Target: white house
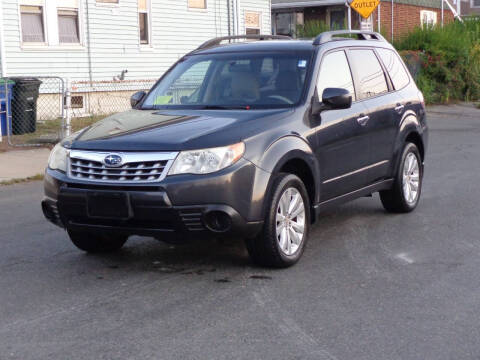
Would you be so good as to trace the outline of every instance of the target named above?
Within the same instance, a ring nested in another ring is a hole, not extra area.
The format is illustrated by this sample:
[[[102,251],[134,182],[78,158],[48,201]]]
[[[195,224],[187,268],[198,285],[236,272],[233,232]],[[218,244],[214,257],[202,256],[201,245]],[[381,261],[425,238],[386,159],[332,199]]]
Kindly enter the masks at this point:
[[[32,77],[55,76],[71,80],[73,116],[107,114],[124,110],[129,107],[129,97],[135,90],[147,90],[175,62],[182,56],[197,47],[203,42],[214,37],[231,35],[271,33],[271,0],[0,0],[0,49],[1,73],[3,77],[26,76]],[[49,106],[38,106],[38,119],[43,120],[58,118],[62,112],[62,102],[58,100],[58,83],[42,81],[40,102]]]
[[[122,70],[128,70],[124,75],[128,80],[157,78],[180,57],[211,37],[250,33],[271,33],[271,19],[270,0],[1,0],[0,11],[0,51],[2,76],[31,76],[54,75],[75,80],[109,80],[121,76]]]

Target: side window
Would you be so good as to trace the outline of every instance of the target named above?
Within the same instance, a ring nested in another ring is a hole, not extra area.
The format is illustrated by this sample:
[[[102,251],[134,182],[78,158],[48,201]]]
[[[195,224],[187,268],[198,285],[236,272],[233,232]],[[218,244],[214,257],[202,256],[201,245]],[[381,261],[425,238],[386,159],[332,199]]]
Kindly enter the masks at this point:
[[[349,53],[349,59],[351,59],[353,69],[357,83],[356,84],[357,92],[360,100],[376,96],[388,92],[388,87],[383,70],[375,54],[372,50],[351,50]]]
[[[350,68],[344,51],[338,51],[327,54],[324,58],[322,62],[317,85],[318,96],[321,101],[324,88],[343,88],[349,90],[353,101],[355,101],[355,93]]]
[[[409,77],[402,63],[397,54],[390,50],[386,49],[376,49],[379,55],[388,72],[393,83],[395,89],[399,90],[405,87],[409,82]]]

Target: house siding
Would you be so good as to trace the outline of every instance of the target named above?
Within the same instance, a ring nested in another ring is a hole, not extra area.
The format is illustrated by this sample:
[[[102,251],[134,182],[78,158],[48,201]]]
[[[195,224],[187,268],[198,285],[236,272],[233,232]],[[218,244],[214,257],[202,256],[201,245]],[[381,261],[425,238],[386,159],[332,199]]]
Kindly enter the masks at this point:
[[[123,70],[129,70],[125,79],[134,80],[158,78],[179,58],[210,38],[228,35],[228,12],[226,0],[207,0],[207,9],[189,9],[187,0],[152,0],[150,16],[151,26],[151,45],[140,45],[139,38],[138,11],[138,0],[121,0],[119,5],[98,4],[93,0],[80,0],[80,13],[82,45],[74,49],[70,47],[66,49],[61,46],[49,47],[45,46],[37,49],[22,47],[20,25],[18,0],[2,0],[4,24],[4,34],[8,76],[58,76],[76,81],[88,80],[89,76],[87,26],[90,32],[92,75],[94,81],[111,80]],[[241,33],[245,34],[245,11],[261,12],[261,32],[269,34],[271,30],[270,0],[240,0],[239,27]],[[87,1],[89,13],[89,24],[87,24]]]

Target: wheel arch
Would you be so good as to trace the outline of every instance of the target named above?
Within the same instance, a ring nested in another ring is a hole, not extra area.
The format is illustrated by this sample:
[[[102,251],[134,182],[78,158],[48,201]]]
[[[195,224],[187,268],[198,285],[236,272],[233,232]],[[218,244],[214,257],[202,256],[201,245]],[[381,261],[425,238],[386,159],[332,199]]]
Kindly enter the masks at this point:
[[[415,144],[419,150],[421,158],[423,164],[425,157],[425,144],[423,137],[424,131],[417,117],[412,114],[410,114],[403,119],[400,128],[395,145],[392,171],[392,175],[395,175],[395,173],[398,168],[403,149],[406,143],[410,142]]]
[[[319,186],[320,182],[320,172],[318,167],[318,163],[312,150],[308,144],[301,138],[294,136],[287,136],[279,140],[269,147],[262,158],[261,167],[271,173],[267,188],[267,192],[265,198],[268,198],[272,190],[272,184],[276,176],[281,173],[288,173],[293,174],[299,177],[306,187],[310,202],[311,220],[315,222],[315,216],[314,205],[318,202],[320,190]],[[267,200],[264,203],[264,211],[267,204]]]
[[[415,144],[419,150],[422,162],[424,161],[425,157],[425,149],[422,137],[421,137],[417,131],[413,131],[409,132],[405,139],[405,142],[410,142]]]

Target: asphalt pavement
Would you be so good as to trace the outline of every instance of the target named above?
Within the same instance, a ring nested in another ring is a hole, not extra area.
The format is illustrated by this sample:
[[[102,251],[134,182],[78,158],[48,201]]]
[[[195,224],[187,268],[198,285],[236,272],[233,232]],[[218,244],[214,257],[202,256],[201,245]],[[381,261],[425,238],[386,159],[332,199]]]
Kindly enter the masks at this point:
[[[123,250],[114,255],[85,255],[71,245],[64,231],[46,222],[41,213],[42,184],[38,182],[0,187],[0,359],[202,359],[296,359],[335,360],[480,359],[480,111],[458,107],[430,109],[430,146],[428,151],[422,200],[414,214],[392,215],[384,212],[378,197],[360,199],[324,213],[313,229],[304,257],[296,266],[283,270],[268,270],[252,266],[240,239],[221,242],[213,240],[173,246],[148,238],[132,237]]]

